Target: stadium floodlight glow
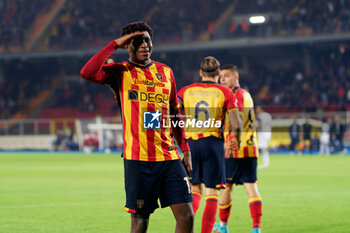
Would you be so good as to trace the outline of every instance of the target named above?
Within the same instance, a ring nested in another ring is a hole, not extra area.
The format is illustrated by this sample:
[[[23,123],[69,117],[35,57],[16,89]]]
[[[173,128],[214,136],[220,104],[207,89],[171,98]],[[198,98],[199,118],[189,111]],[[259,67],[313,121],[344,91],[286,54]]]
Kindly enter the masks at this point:
[[[249,18],[249,22],[252,24],[260,24],[265,22],[265,17],[263,16],[252,16]]]

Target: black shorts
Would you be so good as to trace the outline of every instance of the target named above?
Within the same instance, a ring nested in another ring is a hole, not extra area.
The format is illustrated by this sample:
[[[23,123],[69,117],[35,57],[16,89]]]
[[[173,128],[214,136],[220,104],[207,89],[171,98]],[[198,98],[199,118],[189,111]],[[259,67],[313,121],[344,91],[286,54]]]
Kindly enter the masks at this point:
[[[251,183],[255,183],[257,180],[257,158],[227,158],[229,159],[225,159],[226,169],[227,184],[229,185],[236,184]]]
[[[192,195],[189,180],[181,160],[177,160],[154,162],[131,160],[124,159],[125,190],[126,192],[126,204],[124,210],[131,213],[136,213],[141,215],[148,216],[152,213],[159,207],[158,202],[158,197],[163,208],[173,204],[192,202]]]
[[[224,144],[223,140],[212,136],[209,137],[203,138],[196,140],[189,140],[189,145],[191,150],[192,160],[192,165],[193,169],[190,175],[190,180],[192,184],[204,183],[207,188],[224,188],[226,183],[225,170]]]

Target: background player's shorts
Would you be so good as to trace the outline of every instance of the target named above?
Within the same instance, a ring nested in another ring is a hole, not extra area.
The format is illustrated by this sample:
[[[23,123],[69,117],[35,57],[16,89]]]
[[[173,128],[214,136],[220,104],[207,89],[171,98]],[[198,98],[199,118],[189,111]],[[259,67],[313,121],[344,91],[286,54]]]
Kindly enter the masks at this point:
[[[271,132],[259,132],[258,135],[258,147],[261,148],[268,148],[271,137]]]
[[[131,213],[136,213],[147,217],[157,208],[159,207],[158,202],[158,197],[163,208],[173,204],[192,202],[192,195],[189,180],[181,160],[177,160],[154,162],[131,160],[124,159],[124,167],[126,199],[126,204],[124,210]]]
[[[257,158],[227,158],[229,159],[225,159],[226,169],[227,184],[229,185],[236,184],[251,183],[255,183],[257,180]]]
[[[192,162],[192,172],[190,175],[191,184],[195,184],[204,183],[206,187],[211,188],[223,188],[226,182],[225,171],[224,145],[223,140],[212,136],[209,137],[203,138],[196,140],[189,140],[189,145],[191,150]]]

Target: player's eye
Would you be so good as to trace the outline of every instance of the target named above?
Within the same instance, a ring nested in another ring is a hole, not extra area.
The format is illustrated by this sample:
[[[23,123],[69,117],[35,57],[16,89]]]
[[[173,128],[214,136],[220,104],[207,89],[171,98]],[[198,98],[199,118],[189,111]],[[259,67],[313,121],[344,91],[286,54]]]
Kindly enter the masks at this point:
[[[150,42],[150,38],[146,37],[147,38],[143,38],[143,42],[148,43]]]
[[[133,39],[133,43],[135,47],[139,47],[142,43],[146,43],[146,44],[150,43],[150,39],[149,37],[145,37],[139,36],[141,37],[136,37]]]

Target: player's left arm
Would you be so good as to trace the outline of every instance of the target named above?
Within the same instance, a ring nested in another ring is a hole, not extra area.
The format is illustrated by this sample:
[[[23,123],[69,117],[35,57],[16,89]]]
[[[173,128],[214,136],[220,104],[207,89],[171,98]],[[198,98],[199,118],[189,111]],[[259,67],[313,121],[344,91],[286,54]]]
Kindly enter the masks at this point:
[[[192,165],[190,148],[189,147],[184,128],[178,127],[174,127],[172,123],[172,131],[175,138],[180,148],[184,155],[183,160],[184,165],[188,174],[190,174],[192,170]],[[174,76],[172,70],[171,72],[171,83],[170,102],[169,100],[170,108],[170,113],[173,117],[174,116],[173,120],[178,122],[182,119],[180,115],[180,108],[179,110],[180,105],[178,99],[177,91]]]
[[[228,116],[231,126],[230,136],[231,140],[230,139],[229,147],[233,150],[238,150],[240,147],[243,129],[243,125],[241,117],[239,113],[238,104],[238,102],[236,97],[231,91],[226,94],[226,102],[227,100],[226,106],[228,110]]]

